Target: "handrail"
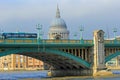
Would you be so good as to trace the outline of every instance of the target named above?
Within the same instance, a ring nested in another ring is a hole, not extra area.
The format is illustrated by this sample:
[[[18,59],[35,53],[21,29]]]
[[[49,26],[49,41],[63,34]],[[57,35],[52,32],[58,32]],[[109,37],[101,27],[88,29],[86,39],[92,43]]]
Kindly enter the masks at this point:
[[[68,39],[63,40],[59,40],[47,39],[40,40],[36,39],[3,39],[5,40],[1,39],[0,42],[1,43],[8,44],[15,43],[13,44],[22,43],[39,43],[37,42],[42,43],[50,43],[48,44],[52,43],[57,44],[55,43],[59,44],[57,43],[64,44],[79,44],[77,43],[84,44],[93,44],[93,41],[91,40],[81,40],[83,41],[79,40],[68,40],[70,39],[66,40]]]
[[[55,43],[59,44],[57,43],[63,44],[67,43],[68,44],[72,44],[70,43],[75,44],[93,44],[93,40],[77,40],[63,39],[59,40],[51,39],[41,39],[43,40],[39,40],[39,43],[50,43],[48,44],[52,43],[56,44]],[[20,43],[37,43],[38,42],[38,39],[33,39],[26,38],[24,39],[25,38],[21,39],[14,38],[16,39],[0,39],[0,43],[8,43],[6,44],[13,43],[15,44]],[[113,39],[115,40],[104,40],[104,44],[120,44],[120,40],[119,40]]]

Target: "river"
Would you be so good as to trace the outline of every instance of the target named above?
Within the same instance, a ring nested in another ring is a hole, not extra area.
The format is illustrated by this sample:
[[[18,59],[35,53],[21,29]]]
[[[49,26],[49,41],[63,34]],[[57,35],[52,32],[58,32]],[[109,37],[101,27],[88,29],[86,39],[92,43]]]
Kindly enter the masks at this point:
[[[120,80],[120,71],[114,71],[112,72],[116,75],[114,76],[105,77],[103,78],[104,77],[94,78],[89,76],[85,77],[81,76],[73,77],[63,77],[53,78],[49,78],[47,75],[47,71],[7,71],[9,72],[5,71],[7,72],[3,71],[5,72],[0,72],[0,80]]]

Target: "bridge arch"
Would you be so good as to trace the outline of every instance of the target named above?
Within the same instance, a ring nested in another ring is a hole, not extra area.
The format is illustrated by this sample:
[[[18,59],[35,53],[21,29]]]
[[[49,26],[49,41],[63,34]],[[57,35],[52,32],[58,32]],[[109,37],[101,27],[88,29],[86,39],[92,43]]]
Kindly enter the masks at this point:
[[[54,67],[58,69],[64,68],[64,70],[67,66],[68,69],[75,69],[75,66],[78,70],[80,67],[81,66],[85,68],[90,68],[91,64],[86,61],[71,54],[61,51],[54,49],[49,49],[51,48],[45,49],[39,49],[39,50],[36,48],[14,48],[12,49],[8,49],[4,51],[0,52],[0,57],[12,54],[18,54],[27,56],[35,58],[43,61],[44,62],[48,63]],[[58,63],[56,62],[57,60],[58,62]],[[39,55],[37,54],[40,53]]]
[[[120,52],[118,51],[106,57],[105,58],[105,63],[109,61],[113,58],[118,57],[116,56],[120,55]]]

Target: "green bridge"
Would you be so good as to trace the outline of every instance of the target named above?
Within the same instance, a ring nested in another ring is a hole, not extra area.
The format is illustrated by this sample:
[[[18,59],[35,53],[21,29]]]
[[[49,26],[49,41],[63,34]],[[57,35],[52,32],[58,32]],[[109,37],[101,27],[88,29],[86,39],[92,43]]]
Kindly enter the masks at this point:
[[[0,57],[12,54],[18,54],[27,56],[35,58],[47,63],[51,65],[52,66],[51,70],[53,74],[53,76],[57,76],[76,75],[92,75],[97,72],[101,70],[105,70],[106,69],[105,64],[106,62],[119,55],[120,53],[120,40],[106,40],[102,41],[103,36],[100,39],[99,35],[94,35],[94,36],[93,40],[62,40],[38,39],[30,39],[26,38],[22,39],[0,39]],[[93,34],[98,34],[103,32],[101,31],[98,31]],[[60,74],[62,70],[63,73],[64,71],[64,74]]]

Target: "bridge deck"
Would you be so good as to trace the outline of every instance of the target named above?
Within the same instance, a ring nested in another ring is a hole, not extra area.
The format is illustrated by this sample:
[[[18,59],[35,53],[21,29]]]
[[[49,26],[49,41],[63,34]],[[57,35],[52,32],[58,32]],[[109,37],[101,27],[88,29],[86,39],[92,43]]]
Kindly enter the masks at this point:
[[[82,47],[91,47],[95,44],[93,44],[93,40],[66,40],[68,39],[64,40],[60,40],[46,39],[39,40],[37,39],[30,39],[26,38],[22,39],[16,39],[18,38],[14,39],[0,39],[0,47],[10,46],[13,47],[11,46],[16,46],[20,45],[18,46],[23,45],[21,46],[25,45],[24,46],[30,45],[28,46],[37,46],[39,43],[40,46],[44,46],[42,45],[50,47],[54,46],[55,48],[55,46],[60,47],[65,46],[66,47],[70,46],[68,47],[79,47],[77,46]],[[120,40],[106,40],[104,41],[105,47],[120,47]]]
[[[62,46],[67,47],[89,47],[93,46],[92,40],[86,40],[82,41],[78,40],[44,40],[30,39],[7,39],[3,40],[0,40],[0,47],[17,47],[19,44],[19,47],[24,47],[22,46],[27,47],[25,46],[34,47],[39,47],[37,46],[42,47],[44,46],[49,47],[56,47],[54,46],[59,47],[64,47]]]

